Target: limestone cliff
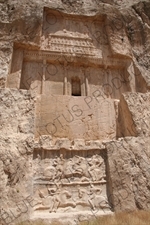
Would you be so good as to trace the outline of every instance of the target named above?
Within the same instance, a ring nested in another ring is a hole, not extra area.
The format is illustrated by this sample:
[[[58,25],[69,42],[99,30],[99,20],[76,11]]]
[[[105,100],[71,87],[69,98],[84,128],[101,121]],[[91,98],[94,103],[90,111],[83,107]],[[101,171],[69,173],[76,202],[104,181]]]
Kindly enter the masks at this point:
[[[14,224],[19,221],[25,220],[44,219],[49,221],[55,219],[76,224],[85,216],[87,218],[93,215],[99,215],[116,211],[143,209],[147,211],[150,207],[150,92],[150,0],[45,0],[17,0],[13,1],[7,0],[0,0],[0,130],[0,224]]]

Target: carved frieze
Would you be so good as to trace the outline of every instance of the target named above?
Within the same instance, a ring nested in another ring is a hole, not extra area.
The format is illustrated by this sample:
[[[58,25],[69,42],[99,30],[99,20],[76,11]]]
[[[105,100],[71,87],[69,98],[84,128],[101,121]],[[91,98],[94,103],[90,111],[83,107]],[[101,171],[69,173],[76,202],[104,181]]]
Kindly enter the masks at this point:
[[[87,35],[83,35],[82,37],[70,35],[69,36],[61,35],[50,34],[48,38],[48,44],[47,48],[51,51],[53,52],[54,51],[63,53],[78,54],[83,54],[89,56],[98,57],[100,51],[94,47],[93,40]]]
[[[106,193],[106,173],[104,152],[99,150],[85,151],[65,151],[64,149],[62,154],[61,151],[49,151],[45,153],[43,151],[35,150],[34,169],[34,190],[36,202],[35,210],[42,210],[45,212],[60,212],[86,210],[100,210],[104,208],[109,210],[109,205]]]
[[[79,54],[85,57],[89,57],[91,56],[95,58],[102,58],[102,47],[99,41],[97,41],[97,34],[102,37],[99,39],[103,40],[103,28],[101,18],[99,18],[95,23],[95,18],[93,17],[70,15],[67,14],[49,10],[47,9],[44,14],[43,29],[43,33],[41,39],[41,50],[47,50],[51,52],[55,52],[59,54],[63,53],[64,54],[70,54],[74,57],[78,56]],[[91,24],[91,26],[88,25]]]

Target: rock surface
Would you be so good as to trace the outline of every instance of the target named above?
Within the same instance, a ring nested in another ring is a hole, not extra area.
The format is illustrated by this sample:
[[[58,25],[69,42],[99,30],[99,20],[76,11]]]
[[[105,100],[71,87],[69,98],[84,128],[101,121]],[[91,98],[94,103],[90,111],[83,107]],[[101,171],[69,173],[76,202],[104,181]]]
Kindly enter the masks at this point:
[[[0,122],[0,221],[2,225],[14,224],[19,221],[41,219],[47,221],[57,220],[64,223],[76,224],[87,219],[93,215],[100,215],[120,211],[142,209],[146,210],[150,208],[150,92],[150,0],[80,0],[76,1],[72,0],[43,1],[23,0],[18,1],[0,0]]]

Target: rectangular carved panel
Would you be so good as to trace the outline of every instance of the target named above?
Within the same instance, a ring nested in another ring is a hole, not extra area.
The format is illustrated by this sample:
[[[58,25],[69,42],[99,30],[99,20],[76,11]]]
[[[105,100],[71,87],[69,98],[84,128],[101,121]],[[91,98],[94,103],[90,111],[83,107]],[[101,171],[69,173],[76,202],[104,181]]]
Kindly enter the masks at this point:
[[[107,181],[106,176],[106,155],[103,150],[81,151],[68,151],[64,150],[56,151],[58,150],[53,151],[49,150],[50,151],[40,150],[34,150],[34,191],[35,195],[34,197],[36,202],[35,211],[40,211],[52,213],[53,212],[68,212],[73,211],[75,212],[87,210],[101,210],[105,208],[105,210],[110,210],[110,208],[107,197],[106,190]]]
[[[111,99],[104,99],[101,97],[96,98],[88,96],[75,97],[71,96],[59,96],[49,95],[51,96],[42,95],[40,99],[38,100],[37,105],[37,110],[39,113],[36,118],[36,137],[43,135],[50,135],[54,138],[67,138],[71,140],[77,139],[94,140],[109,140],[115,138],[116,134],[116,114],[115,110],[114,103]]]
[[[42,50],[48,50],[57,53],[69,54],[80,55],[90,56],[96,58],[102,58],[102,45],[97,40],[101,35],[101,42],[104,42],[103,37],[104,37],[103,32],[104,34],[104,27],[102,23],[102,18],[91,17],[70,15],[54,10],[46,9],[44,13],[43,30],[43,35],[41,39],[42,46]]]

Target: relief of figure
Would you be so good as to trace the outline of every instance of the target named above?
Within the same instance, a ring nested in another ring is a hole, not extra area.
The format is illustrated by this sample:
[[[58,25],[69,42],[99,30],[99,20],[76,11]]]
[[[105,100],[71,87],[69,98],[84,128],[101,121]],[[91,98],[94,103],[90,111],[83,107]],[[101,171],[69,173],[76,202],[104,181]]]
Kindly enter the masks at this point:
[[[48,190],[47,194],[45,191],[38,191],[38,200],[36,206],[36,210],[42,209],[44,210],[49,209],[49,211],[50,213],[55,212],[60,208],[64,208],[62,209],[65,210],[69,207],[74,208],[76,207],[76,204],[72,198],[72,193],[67,190],[66,189],[62,190],[58,187],[56,188],[50,188],[46,189]]]
[[[46,190],[40,190],[39,188],[37,195],[38,193],[37,200],[35,196],[35,198],[37,202],[36,205],[36,210],[43,209],[49,209],[50,205],[53,200],[53,196],[48,194],[47,192],[47,188]],[[55,190],[54,191],[55,193]]]
[[[56,170],[56,174],[55,179],[59,179],[59,181],[62,177],[64,169],[64,165],[65,161],[63,157],[63,154],[60,154],[60,157],[56,157],[56,160],[55,158],[53,162],[53,166],[55,166]]]
[[[74,164],[73,159],[69,159],[64,165],[63,178],[69,178],[73,176],[73,166]]]
[[[41,157],[38,153],[37,155],[37,159],[40,163],[41,159]]]
[[[104,162],[102,162],[104,161],[100,159],[98,155],[93,156],[89,161],[88,159],[88,162],[89,166],[88,171],[93,181],[99,181],[103,179],[105,175],[104,174],[104,168],[102,166]]]
[[[57,156],[53,159],[46,161],[42,162],[45,164],[40,168],[38,165],[38,174],[42,174],[42,177],[43,175],[45,179],[50,179],[48,180],[53,181],[55,180],[57,182],[62,181],[60,180],[65,181],[69,179],[69,182],[87,182],[91,183],[92,182],[105,181],[105,168],[104,161],[101,156],[96,154],[89,158],[86,158],[76,155],[72,158],[67,159],[65,160],[62,153],[58,158]]]
[[[43,175],[50,180],[54,180],[54,179],[56,175],[56,168],[54,166],[50,166],[48,167],[44,170]]]
[[[89,207],[93,209],[94,209],[94,206],[92,201],[89,197],[89,195],[86,189],[84,188],[80,188],[79,186],[78,191],[78,199],[76,203],[78,205],[80,205],[84,207],[88,206]]]
[[[25,162],[21,164],[19,160],[15,161],[16,160],[12,161],[12,159],[8,157],[7,159],[2,162],[4,162],[3,166],[4,164],[3,168],[5,169],[3,169],[5,173],[7,176],[7,181],[11,187],[11,185],[16,185],[17,182],[25,176],[24,172],[24,168],[22,167],[26,167],[26,163]]]
[[[108,201],[102,194],[102,190],[100,188],[96,188],[92,186],[92,187],[89,194],[90,198],[90,200],[91,200],[93,204],[93,208],[94,210],[97,209],[102,208],[100,209],[106,208],[110,208],[109,205]]]
[[[59,207],[64,208],[69,207],[69,206],[74,208],[76,207],[76,203],[72,200],[72,196],[71,192],[67,191],[68,190],[64,190],[62,191],[56,192],[51,202],[51,206],[49,210],[50,214],[52,212],[56,212],[58,208],[61,208]]]
[[[109,209],[109,205],[106,197],[102,194],[102,190],[93,186],[92,182],[102,181],[103,178],[105,178],[105,166],[103,158],[97,154],[88,156],[87,158],[76,155],[70,158],[64,159],[63,154],[60,154],[60,156],[55,158],[47,159],[44,163],[46,167],[43,172],[44,177],[52,182],[54,182],[56,186],[55,188],[45,188],[42,192],[38,194],[38,201],[37,205],[36,210],[38,209],[49,210],[50,213],[54,212],[70,210],[77,210],[80,208],[85,208],[89,210],[90,208],[93,210],[105,208]],[[79,185],[72,191],[76,193],[74,196],[68,188],[65,189],[60,187],[61,185],[63,188],[69,178],[70,185]],[[81,182],[86,182],[87,188],[81,186],[80,188]],[[63,183],[63,179],[66,181]]]
[[[81,177],[81,181],[89,181],[89,175],[87,167],[88,166],[87,164],[87,160],[86,162],[85,158],[77,156],[76,155],[76,159],[73,167],[74,171],[74,176],[78,176]]]
[[[86,177],[90,177],[89,176],[87,169],[87,163],[85,159],[81,157],[77,156],[73,157],[75,158],[70,158],[69,160],[64,163],[63,172],[62,178],[72,178],[74,179],[79,178],[81,182],[84,181],[88,181],[90,180]]]

